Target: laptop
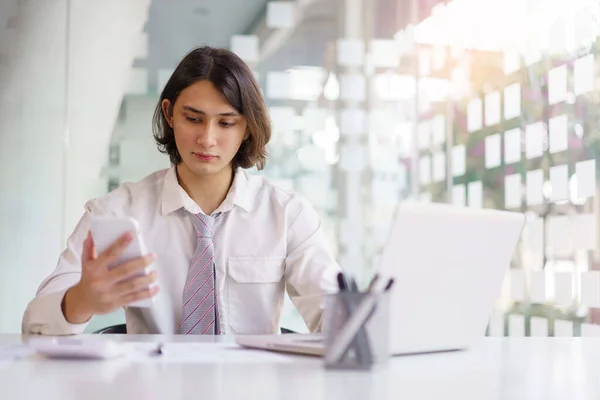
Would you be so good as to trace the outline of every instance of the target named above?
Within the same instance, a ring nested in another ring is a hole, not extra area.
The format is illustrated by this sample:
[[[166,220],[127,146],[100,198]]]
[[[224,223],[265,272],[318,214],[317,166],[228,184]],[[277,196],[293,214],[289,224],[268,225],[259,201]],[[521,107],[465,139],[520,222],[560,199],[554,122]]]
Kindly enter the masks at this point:
[[[390,300],[390,347],[392,355],[413,354],[468,349],[484,336],[496,300],[500,294],[503,279],[509,267],[525,222],[525,216],[521,213],[487,209],[476,209],[436,203],[402,202],[397,207],[388,239],[381,256],[379,268],[380,275],[394,277],[395,281]],[[283,335],[241,336],[236,338],[238,344],[245,347],[314,355],[324,355],[324,341],[320,334],[299,335],[287,334]]]

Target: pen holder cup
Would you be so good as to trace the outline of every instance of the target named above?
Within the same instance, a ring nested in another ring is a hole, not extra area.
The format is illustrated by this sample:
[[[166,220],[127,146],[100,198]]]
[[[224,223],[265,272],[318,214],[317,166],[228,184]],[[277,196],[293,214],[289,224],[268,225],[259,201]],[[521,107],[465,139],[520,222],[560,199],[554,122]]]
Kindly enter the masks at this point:
[[[370,370],[373,366],[384,365],[390,358],[390,295],[389,291],[377,296],[369,293],[357,292],[341,292],[327,297],[324,318],[323,331],[325,339],[325,367],[329,369],[355,369]],[[360,326],[358,331],[348,329],[351,325],[351,318],[353,314],[360,315],[368,315],[367,319]],[[340,345],[350,340],[348,346]],[[350,332],[355,334],[345,335]]]

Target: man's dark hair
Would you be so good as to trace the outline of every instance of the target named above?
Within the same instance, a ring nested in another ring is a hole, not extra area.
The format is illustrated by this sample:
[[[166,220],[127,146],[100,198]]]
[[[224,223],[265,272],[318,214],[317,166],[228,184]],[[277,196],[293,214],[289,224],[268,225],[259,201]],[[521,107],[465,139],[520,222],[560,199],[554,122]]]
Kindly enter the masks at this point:
[[[238,167],[249,168],[256,166],[259,170],[264,167],[266,160],[266,146],[271,136],[271,125],[267,109],[258,84],[251,69],[235,54],[227,50],[208,47],[199,47],[187,54],[179,64],[165,86],[162,92],[153,116],[153,134],[159,149],[162,153],[168,154],[173,165],[179,165],[182,160],[176,145],[174,132],[163,113],[162,104],[164,99],[168,99],[171,104],[171,112],[178,97],[182,91],[196,82],[205,80],[210,81],[232,107],[246,119],[248,137],[242,143],[232,162],[234,169]]]

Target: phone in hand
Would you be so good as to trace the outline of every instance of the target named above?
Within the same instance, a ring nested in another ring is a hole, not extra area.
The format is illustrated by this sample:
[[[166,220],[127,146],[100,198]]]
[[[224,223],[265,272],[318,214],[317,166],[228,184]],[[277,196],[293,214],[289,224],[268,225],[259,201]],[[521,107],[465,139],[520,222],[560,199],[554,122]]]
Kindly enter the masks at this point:
[[[125,263],[149,254],[143,240],[138,222],[134,218],[128,217],[98,216],[94,216],[91,223],[91,232],[97,254],[101,254],[120,238],[120,237],[129,232],[133,232],[133,239],[116,262],[112,263],[108,268],[115,268]],[[149,298],[129,304],[128,307],[152,307],[155,298]],[[144,271],[134,276],[142,276],[151,272],[153,266],[151,265]]]

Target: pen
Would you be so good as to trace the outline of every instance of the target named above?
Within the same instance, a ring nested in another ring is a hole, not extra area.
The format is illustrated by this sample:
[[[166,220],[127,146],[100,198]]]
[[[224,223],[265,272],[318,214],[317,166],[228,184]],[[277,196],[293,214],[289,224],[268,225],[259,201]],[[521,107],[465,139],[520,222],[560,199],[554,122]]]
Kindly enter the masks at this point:
[[[373,287],[379,278],[379,274],[375,274],[369,285],[368,290],[370,291]]]
[[[337,280],[339,289],[340,292],[344,292],[348,290],[348,285],[345,278],[344,274],[341,272],[339,272],[337,276]]]
[[[386,292],[390,290],[394,283],[394,278],[390,278],[385,288],[385,290]]]
[[[369,342],[363,327],[361,327],[351,341],[354,346],[356,353],[356,358],[360,365],[370,365],[372,361]],[[337,277],[340,292],[349,292],[358,294],[359,292],[356,282],[353,278],[348,279],[344,274],[340,272]],[[346,321],[353,315],[356,309],[354,302],[355,299],[342,294],[341,300],[345,309],[347,317]],[[351,347],[349,344],[340,356],[340,361],[347,353]]]

